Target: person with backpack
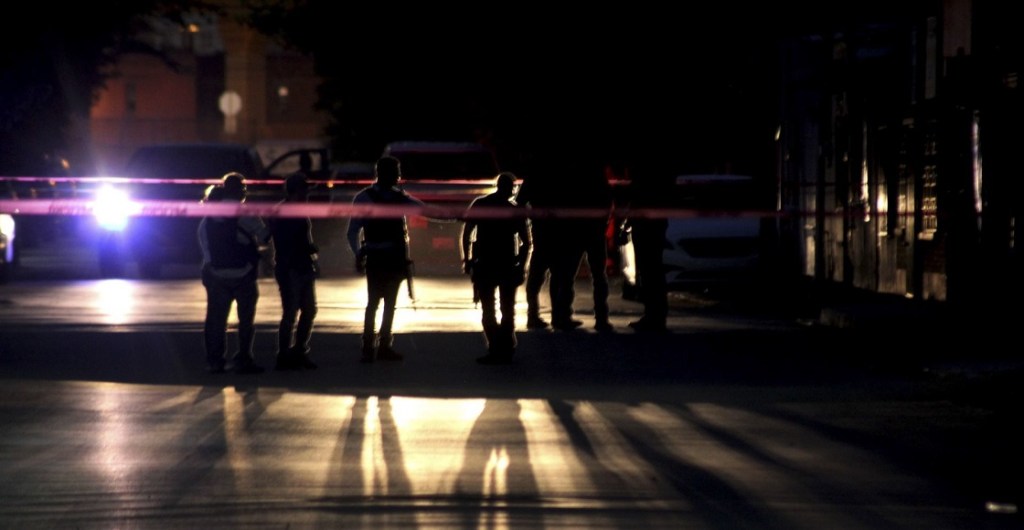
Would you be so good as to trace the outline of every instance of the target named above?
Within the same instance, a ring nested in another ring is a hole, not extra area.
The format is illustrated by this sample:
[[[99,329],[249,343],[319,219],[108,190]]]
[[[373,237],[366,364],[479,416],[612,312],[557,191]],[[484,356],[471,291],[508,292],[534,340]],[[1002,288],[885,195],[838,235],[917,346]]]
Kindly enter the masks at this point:
[[[253,349],[255,334],[255,315],[259,292],[257,283],[262,249],[268,245],[271,235],[261,218],[248,216],[218,217],[207,216],[201,220],[198,229],[198,238],[202,253],[202,281],[207,294],[207,305],[204,326],[204,342],[209,372],[223,374],[226,370],[227,323],[232,304],[236,305],[238,324],[238,350],[232,357],[232,369],[238,374],[254,374],[263,372],[265,368],[255,363]],[[229,201],[244,203],[246,196],[245,177],[241,173],[231,172],[223,176],[220,186],[209,189],[206,202]]]

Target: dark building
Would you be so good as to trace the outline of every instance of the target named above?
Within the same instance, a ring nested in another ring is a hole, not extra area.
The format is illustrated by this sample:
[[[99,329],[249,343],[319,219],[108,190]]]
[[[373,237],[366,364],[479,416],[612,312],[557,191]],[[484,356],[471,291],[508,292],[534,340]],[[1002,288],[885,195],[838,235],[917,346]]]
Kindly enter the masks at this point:
[[[1015,243],[1015,224],[1022,206],[1018,154],[1024,144],[1024,125],[1018,76],[1022,60],[1022,37],[1007,6],[968,0],[912,2],[901,13],[880,10],[859,20],[788,39],[781,48],[782,73],[778,173],[782,260],[788,268],[822,283],[925,300],[945,301],[974,310],[1020,295],[1020,262]]]
[[[116,66],[117,73],[98,94],[90,112],[88,147],[101,170],[117,172],[138,147],[156,143],[221,142],[242,143],[255,146],[267,161],[293,148],[307,148],[325,145],[326,114],[316,109],[317,87],[321,81],[314,71],[312,58],[280,45],[236,20],[237,12],[228,15],[192,14],[185,25],[158,17],[150,17],[147,31],[141,31],[135,38],[161,53],[126,52],[121,55]]]

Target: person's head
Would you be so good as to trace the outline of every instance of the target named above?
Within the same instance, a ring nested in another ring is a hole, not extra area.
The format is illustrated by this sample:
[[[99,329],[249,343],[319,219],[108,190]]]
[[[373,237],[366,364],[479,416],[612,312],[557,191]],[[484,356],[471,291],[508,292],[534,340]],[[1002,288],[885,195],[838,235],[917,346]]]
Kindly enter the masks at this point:
[[[230,200],[241,201],[245,199],[246,193],[245,177],[241,173],[235,172],[229,172],[222,177],[223,196],[225,200]]]
[[[504,197],[510,197],[514,194],[516,178],[514,174],[510,172],[501,172],[496,179],[496,186],[498,194]]]
[[[206,188],[203,199],[203,202],[222,202],[224,195],[224,188],[219,185],[211,185]]]
[[[386,187],[390,187],[397,184],[401,176],[401,167],[398,159],[390,156],[383,156],[375,163],[375,177],[378,183]]]
[[[287,176],[284,182],[284,188],[287,198],[294,199],[302,200],[306,199],[308,193],[309,187],[307,176],[302,172],[296,172]]]

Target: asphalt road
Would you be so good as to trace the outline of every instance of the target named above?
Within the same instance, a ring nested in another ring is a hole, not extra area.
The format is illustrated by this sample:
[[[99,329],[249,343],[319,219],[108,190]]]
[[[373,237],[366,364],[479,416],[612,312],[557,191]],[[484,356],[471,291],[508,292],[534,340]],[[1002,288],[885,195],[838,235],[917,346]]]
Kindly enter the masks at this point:
[[[474,362],[484,346],[464,278],[420,278],[416,303],[402,299],[396,346],[407,355],[401,363],[359,364],[360,281],[350,277],[324,279],[314,345],[318,370],[241,375],[205,373],[201,346],[202,290],[186,270],[181,278],[163,281],[25,278],[0,286],[0,482],[0,527],[9,528],[583,528],[1020,528],[1021,472],[1018,396],[992,376],[961,370],[878,335],[812,325],[786,311],[681,293],[674,296],[668,335],[636,335],[624,325],[639,314],[638,304],[612,296],[612,334],[593,331],[585,279],[578,284],[577,312],[586,325],[575,332],[521,331],[515,365],[483,367]],[[256,354],[263,364],[271,364],[278,303],[272,281],[262,279]]]

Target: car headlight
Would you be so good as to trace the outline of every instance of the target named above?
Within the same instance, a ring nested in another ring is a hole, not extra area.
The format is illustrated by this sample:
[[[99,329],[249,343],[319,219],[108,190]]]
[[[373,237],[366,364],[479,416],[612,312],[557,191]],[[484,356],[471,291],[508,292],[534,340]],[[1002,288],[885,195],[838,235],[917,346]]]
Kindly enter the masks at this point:
[[[125,190],[108,186],[104,186],[97,191],[93,206],[93,215],[100,227],[112,231],[121,231],[126,227],[131,213],[131,203],[128,194]]]
[[[14,218],[8,214],[0,214],[0,233],[5,235],[10,236],[14,234],[15,226]]]

